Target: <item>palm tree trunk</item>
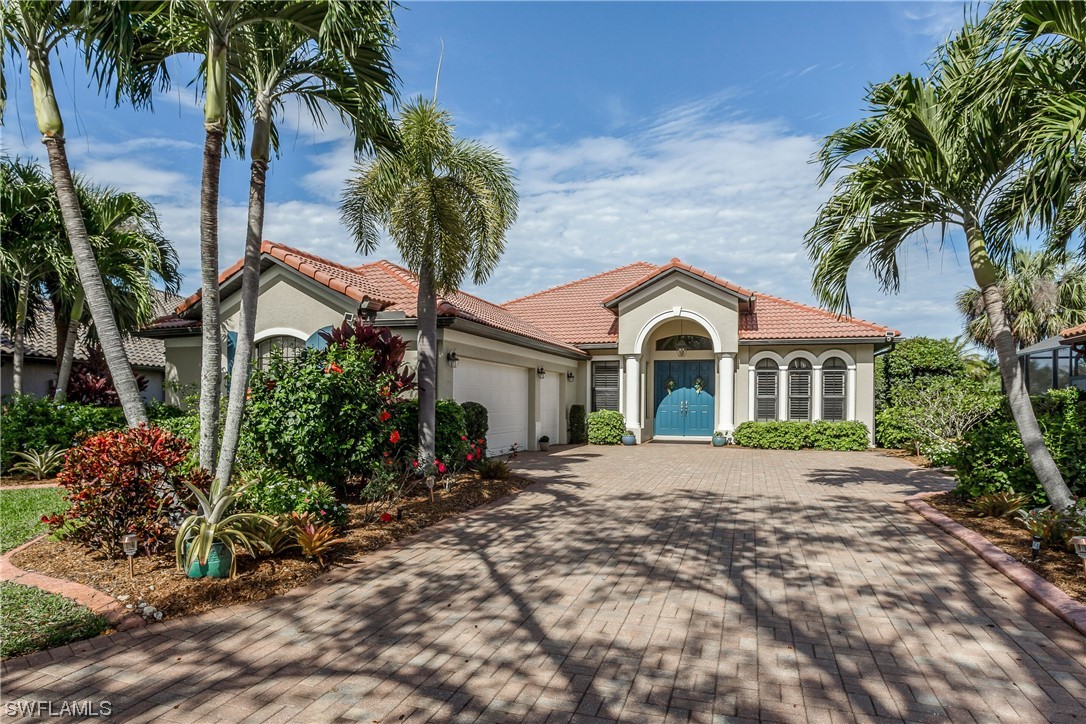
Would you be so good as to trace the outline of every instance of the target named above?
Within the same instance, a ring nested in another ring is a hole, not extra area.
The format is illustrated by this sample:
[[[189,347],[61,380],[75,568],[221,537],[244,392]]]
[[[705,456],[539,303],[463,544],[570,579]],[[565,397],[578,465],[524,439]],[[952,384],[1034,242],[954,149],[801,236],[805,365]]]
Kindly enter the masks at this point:
[[[128,425],[134,427],[148,423],[145,406],[140,396],[134,373],[128,360],[121,335],[87,234],[65,150],[63,137],[43,137],[47,151],[54,185],[58,197],[62,218],[72,249],[80,282],[105,356],[108,368]]]
[[[82,291],[77,291],[72,307],[63,347],[61,351],[60,366],[57,379],[57,386],[54,399],[59,402],[66,401],[66,390],[69,382],[74,361],[74,355],[83,311],[84,299]]]
[[[266,178],[270,140],[270,108],[258,100],[254,121],[247,233],[243,266],[239,330],[232,370],[228,404],[216,477],[225,483],[229,482],[236,457],[244,415],[253,353],[256,319],[259,295],[260,264],[265,208]],[[266,100],[266,95],[259,98]]]
[[[201,239],[200,243],[202,292],[201,297],[202,325],[199,462],[202,468],[213,474],[215,470],[221,388],[222,344],[221,340],[218,277],[218,200],[223,131],[221,125],[208,125],[206,129],[202,176],[201,201]]]
[[[422,268],[419,278],[419,289],[417,301],[417,315],[418,329],[416,361],[417,365],[418,399],[419,403],[418,434],[421,456],[426,463],[434,461],[436,452],[436,295],[431,267],[427,265]]]
[[[1075,503],[1059,469],[1047,448],[1028,393],[1018,360],[1015,342],[1004,308],[1002,293],[994,265],[989,258],[981,229],[969,225],[966,230],[971,263],[975,279],[982,293],[1000,370],[1011,411],[1033,470],[1045,490],[1050,504],[1059,511]]]
[[[13,394],[20,395],[23,391],[23,374],[25,350],[25,332],[30,284],[30,280],[27,274],[21,272],[19,282],[17,295],[16,320],[13,335]]]

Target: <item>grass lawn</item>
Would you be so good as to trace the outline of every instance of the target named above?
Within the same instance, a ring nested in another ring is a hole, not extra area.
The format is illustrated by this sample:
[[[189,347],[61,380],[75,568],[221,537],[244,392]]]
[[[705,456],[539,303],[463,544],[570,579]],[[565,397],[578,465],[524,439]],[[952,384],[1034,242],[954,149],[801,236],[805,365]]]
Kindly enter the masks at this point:
[[[84,607],[62,596],[47,593],[36,588],[8,582],[0,582],[0,657],[10,657],[56,646],[97,635],[111,626],[107,620],[92,613]]]
[[[49,488],[9,490],[0,490],[0,553],[6,552],[45,531],[47,527],[40,520],[42,516],[62,512],[70,508],[59,489]]]

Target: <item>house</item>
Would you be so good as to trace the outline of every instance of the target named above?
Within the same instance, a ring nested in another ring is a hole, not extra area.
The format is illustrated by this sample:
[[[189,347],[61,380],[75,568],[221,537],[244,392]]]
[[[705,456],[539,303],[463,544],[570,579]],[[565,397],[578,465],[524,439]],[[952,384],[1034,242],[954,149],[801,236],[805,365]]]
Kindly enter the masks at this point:
[[[1058,389],[1073,386],[1086,390],[1086,324],[1063,330],[1060,334],[1024,348],[1018,352],[1019,361],[1026,376],[1026,384],[1031,395],[1040,395],[1051,389]]]
[[[54,392],[57,378],[57,332],[51,314],[25,336],[24,346],[23,393],[49,397]],[[164,385],[166,357],[164,343],[158,339],[127,335],[124,342],[126,353],[135,373],[147,379],[147,387],[140,395],[145,399],[163,401],[166,397]],[[13,365],[14,345],[10,330],[5,326],[0,329],[0,394],[9,394],[13,388]],[[156,290],[155,313],[160,316],[171,312],[183,300],[179,296]],[[75,358],[84,361],[87,337],[84,329],[77,344]]]
[[[674,259],[663,266],[638,262],[500,304],[463,292],[450,293],[438,302],[438,397],[483,403],[490,413],[490,449],[535,449],[540,435],[565,443],[569,406],[619,410],[639,440],[707,440],[716,429],[728,432],[744,420],[859,420],[874,429],[874,355],[900,333],[881,325],[847,317],[750,290]],[[263,242],[256,340],[258,364],[275,347],[290,355],[320,344],[318,333],[355,317],[392,328],[409,342],[408,362],[413,362],[418,281],[407,269],[383,260],[350,267],[284,245]],[[182,386],[198,382],[200,357],[200,297],[198,292],[140,334],[165,341],[167,381]],[[222,318],[228,341],[223,363],[228,368],[239,320],[241,268],[239,261],[220,275]]]

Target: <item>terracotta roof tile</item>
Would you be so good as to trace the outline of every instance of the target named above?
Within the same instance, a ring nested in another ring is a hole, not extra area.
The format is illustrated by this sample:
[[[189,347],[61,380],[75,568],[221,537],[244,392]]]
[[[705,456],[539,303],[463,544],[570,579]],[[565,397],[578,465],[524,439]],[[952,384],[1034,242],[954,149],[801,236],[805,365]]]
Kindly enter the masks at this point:
[[[1086,323],[1066,329],[1061,332],[1061,336],[1065,338],[1075,338],[1086,335]]]
[[[901,332],[864,320],[835,314],[828,311],[769,295],[758,294],[752,311],[740,315],[739,338],[745,340],[857,338],[884,338],[887,331],[892,331],[896,337]]]
[[[603,300],[656,270],[656,265],[643,262],[637,262],[505,302],[502,306],[528,322],[571,344],[601,344],[614,343],[617,339],[617,316],[601,304]]]
[[[656,268],[643,277],[624,288],[613,293],[601,301],[606,306],[638,288],[650,283],[658,277],[671,271],[676,270],[684,271],[711,283],[744,297],[753,296],[753,292],[731,282],[685,263],[677,258],[672,258],[668,263]]]

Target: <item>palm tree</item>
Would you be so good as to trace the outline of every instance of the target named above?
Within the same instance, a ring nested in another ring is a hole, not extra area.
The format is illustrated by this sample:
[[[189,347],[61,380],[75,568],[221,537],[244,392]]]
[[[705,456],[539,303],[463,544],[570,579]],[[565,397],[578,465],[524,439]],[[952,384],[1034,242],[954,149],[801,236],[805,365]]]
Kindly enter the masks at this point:
[[[121,51],[130,35],[127,28],[128,14],[115,2],[92,3],[37,0],[10,0],[4,4],[3,35],[5,44],[22,50],[27,62],[36,120],[46,147],[53,184],[78,275],[86,297],[127,422],[131,427],[147,422],[147,417],[132,370],[127,360],[121,337],[84,223],[74,182],[66,154],[63,121],[56,99],[50,69],[50,57],[59,43],[73,38],[108,62],[124,65],[125,54]]]
[[[224,138],[228,133],[232,144],[239,152],[244,142],[240,107],[241,89],[231,84],[228,63],[232,38],[241,28],[262,23],[276,23],[291,27],[317,41],[322,49],[338,49],[352,59],[374,53],[371,22],[372,4],[347,0],[291,0],[281,3],[271,0],[160,0],[136,3],[133,12],[150,17],[154,31],[149,31],[134,63],[140,71],[131,75],[134,84],[149,76],[165,77],[165,59],[172,54],[193,54],[203,57],[200,76],[204,97],[205,138],[202,167],[200,232],[202,337],[200,399],[199,465],[210,472],[215,472],[222,368],[221,318],[218,291],[218,203],[220,170]]]
[[[435,102],[418,98],[403,108],[398,121],[400,146],[394,151],[380,150],[374,159],[358,165],[343,194],[341,214],[361,253],[370,254],[379,247],[379,227],[387,230],[408,268],[418,277],[417,315],[418,325],[417,357],[420,455],[430,461],[435,455],[436,353],[436,302],[439,294],[456,290],[470,270],[475,283],[482,283],[494,272],[504,249],[505,233],[515,220],[518,200],[511,167],[498,151],[473,141],[455,138],[450,115]]]
[[[823,185],[843,166],[844,173],[835,183],[833,196],[823,205],[804,242],[814,264],[813,287],[822,302],[837,311],[849,311],[847,284],[849,271],[862,256],[884,292],[897,292],[899,284],[898,252],[930,228],[945,234],[952,227],[964,232],[971,269],[981,293],[1010,407],[1032,466],[1053,505],[1062,509],[1074,501],[1045,444],[1016,357],[1016,346],[1003,299],[999,269],[1013,254],[1013,225],[1008,219],[1006,192],[1016,178],[1020,157],[1019,132],[1025,111],[1018,103],[974,103],[962,108],[955,100],[957,88],[973,81],[983,60],[982,42],[969,28],[943,49],[928,80],[904,74],[870,88],[867,95],[872,115],[829,136],[818,154]]]
[[[1013,335],[1019,349],[1056,335],[1062,330],[1086,322],[1086,262],[1061,263],[1056,254],[1020,249],[1015,252],[1009,268],[999,270],[1001,291]],[[972,287],[959,293],[956,300],[958,309],[966,319],[966,332],[973,342],[987,349],[993,349],[991,330],[984,308],[984,301],[979,289]]]
[[[169,293],[177,293],[181,280],[176,253],[163,234],[153,205],[137,195],[87,183],[77,177],[76,184],[86,226],[112,306],[117,310],[116,320],[122,333],[131,333],[151,321],[155,317],[158,287]],[[56,317],[64,323],[58,326],[58,375],[55,399],[64,400],[71,372],[79,331],[84,322],[84,293],[77,280],[66,279],[61,269],[52,278],[51,295]]]
[[[48,179],[38,165],[17,160],[5,159],[0,162],[0,270],[3,276],[3,285],[14,293],[5,294],[15,302],[5,309],[4,320],[12,329],[13,353],[13,394],[21,394],[26,332],[35,322],[36,313],[44,306],[43,281],[52,270],[63,264],[66,255],[60,243],[56,196]]]
[[[248,26],[239,32],[231,49],[229,67],[231,76],[242,89],[252,116],[251,173],[248,221],[242,276],[240,319],[229,396],[216,474],[222,481],[230,480],[239,441],[253,351],[259,286],[261,240],[263,236],[266,178],[273,142],[278,136],[275,120],[284,113],[284,103],[291,97],[304,104],[311,117],[322,129],[325,124],[325,108],[331,109],[354,128],[356,153],[379,144],[388,148],[391,129],[383,99],[395,95],[394,79],[388,57],[391,41],[387,11],[383,5],[367,4],[372,13],[370,24],[375,49],[368,61],[350,62],[340,51],[321,51],[309,35],[293,27],[268,23]]]

